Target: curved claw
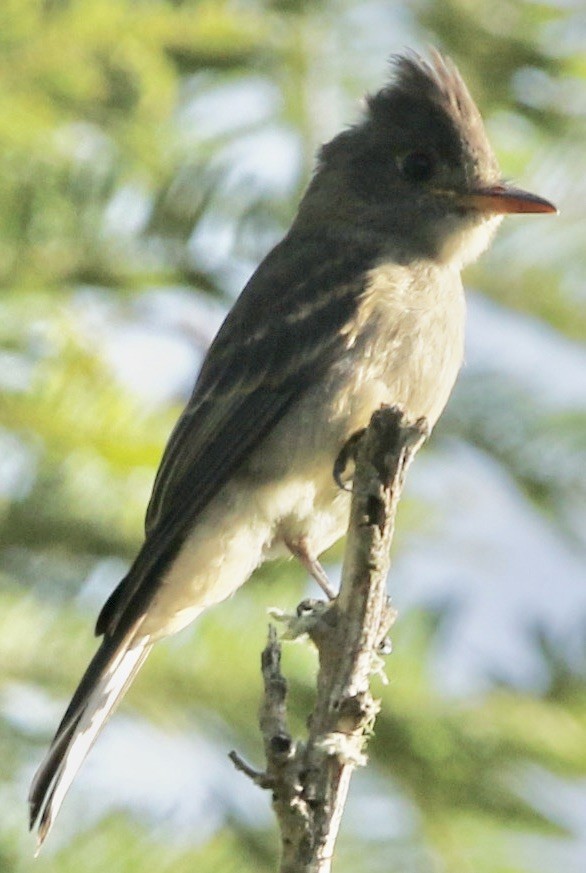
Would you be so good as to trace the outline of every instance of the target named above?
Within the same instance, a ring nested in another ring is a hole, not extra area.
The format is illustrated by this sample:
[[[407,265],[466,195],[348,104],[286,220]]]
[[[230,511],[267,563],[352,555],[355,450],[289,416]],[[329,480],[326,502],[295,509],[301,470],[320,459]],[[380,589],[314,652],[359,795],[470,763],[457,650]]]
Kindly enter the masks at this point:
[[[362,428],[350,436],[340,451],[334,463],[333,470],[333,478],[340,489],[349,492],[353,490],[343,482],[342,477],[345,472],[350,460],[355,460],[357,448],[360,441],[365,432],[366,428]]]

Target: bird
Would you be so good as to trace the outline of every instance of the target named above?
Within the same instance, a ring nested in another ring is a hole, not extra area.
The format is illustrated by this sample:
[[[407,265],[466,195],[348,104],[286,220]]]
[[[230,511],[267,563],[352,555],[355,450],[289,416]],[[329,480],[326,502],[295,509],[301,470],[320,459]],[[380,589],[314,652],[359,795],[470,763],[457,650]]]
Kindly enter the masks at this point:
[[[223,322],[205,357],[190,398],[166,445],[146,513],[144,542],[129,570],[103,606],[95,628],[102,641],[82,678],[30,787],[30,824],[41,846],[86,755],[157,641],[183,629],[209,607],[232,595],[265,560],[294,555],[327,592],[331,591],[318,557],[344,534],[349,518],[349,493],[335,482],[333,466],[350,439],[367,425],[373,412],[386,403],[400,408],[408,420],[426,420],[431,431],[447,403],[463,359],[465,303],[460,271],[487,249],[502,218],[510,213],[556,213],[554,204],[504,181],[477,107],[453,61],[432,49],[427,59],[409,50],[391,58],[392,74],[383,88],[366,99],[362,117],[320,148],[314,172],[289,231],[260,264]]]

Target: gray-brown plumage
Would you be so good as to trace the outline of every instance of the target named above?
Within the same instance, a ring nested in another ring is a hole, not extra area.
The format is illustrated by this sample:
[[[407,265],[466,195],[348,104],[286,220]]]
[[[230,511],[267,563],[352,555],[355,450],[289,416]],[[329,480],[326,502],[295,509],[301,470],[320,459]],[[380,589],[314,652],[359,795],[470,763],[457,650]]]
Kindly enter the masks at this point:
[[[503,184],[479,114],[455,67],[435,53],[430,64],[413,55],[396,58],[392,82],[369,101],[365,118],[322,148],[315,174],[289,232],[260,265],[226,319],[208,353],[191,398],[167,445],[147,512],[145,541],[129,572],[106,603],[96,624],[103,641],[81,682],[32,784],[30,796],[31,827],[38,823],[39,844],[44,840],[73,778],[96,737],[155,642],[191,622],[203,609],[233,593],[265,559],[293,551],[319,576],[318,555],[344,534],[350,498],[335,485],[331,470],[342,447],[382,402],[401,405],[410,419],[426,418],[433,427],[448,398],[462,360],[464,313],[460,268],[484,251],[503,214],[510,212],[552,212],[552,204]]]

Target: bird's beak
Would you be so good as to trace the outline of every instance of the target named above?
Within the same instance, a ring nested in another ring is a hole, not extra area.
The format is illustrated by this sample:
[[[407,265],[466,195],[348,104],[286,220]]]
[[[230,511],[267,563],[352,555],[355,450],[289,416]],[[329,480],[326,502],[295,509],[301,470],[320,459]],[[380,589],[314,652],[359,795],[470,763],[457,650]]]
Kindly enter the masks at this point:
[[[558,213],[557,207],[547,200],[523,190],[503,185],[496,185],[460,195],[458,199],[466,207],[475,209],[482,212],[496,214],[519,213]]]

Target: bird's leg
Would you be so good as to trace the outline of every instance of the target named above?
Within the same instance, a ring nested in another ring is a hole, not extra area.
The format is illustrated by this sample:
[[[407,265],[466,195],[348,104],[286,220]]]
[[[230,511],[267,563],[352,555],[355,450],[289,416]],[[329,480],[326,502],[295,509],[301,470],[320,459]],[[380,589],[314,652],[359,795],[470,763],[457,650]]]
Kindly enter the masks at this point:
[[[361,439],[365,432],[366,428],[362,428],[352,434],[343,446],[338,455],[334,463],[333,472],[333,476],[336,483],[342,490],[350,491],[351,489],[343,482],[342,477],[345,472],[350,460],[355,460],[357,450]]]
[[[313,557],[308,550],[307,540],[303,537],[295,541],[285,540],[285,544],[290,551],[300,562],[312,577],[319,585],[330,600],[336,599],[337,594],[332,587],[325,571],[317,558]]]

